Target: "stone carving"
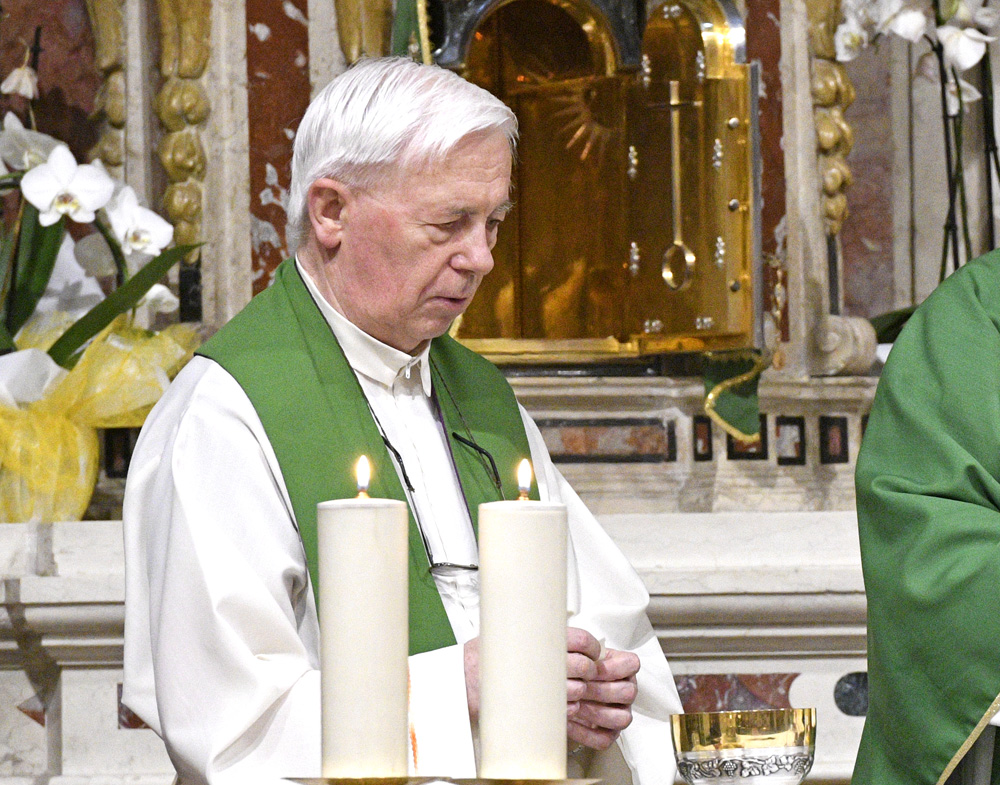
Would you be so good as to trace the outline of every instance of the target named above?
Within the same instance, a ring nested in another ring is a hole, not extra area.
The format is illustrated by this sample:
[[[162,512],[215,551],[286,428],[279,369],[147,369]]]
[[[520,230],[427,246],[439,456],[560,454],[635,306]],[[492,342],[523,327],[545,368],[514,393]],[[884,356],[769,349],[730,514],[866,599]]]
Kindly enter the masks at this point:
[[[208,118],[209,106],[204,93],[199,85],[189,80],[170,78],[157,97],[157,114],[168,131],[174,132],[183,130],[187,125],[196,125]]]
[[[95,64],[105,78],[95,97],[95,115],[102,117],[102,126],[98,142],[89,153],[90,159],[100,159],[109,169],[113,175],[120,177],[125,155],[123,130],[126,120],[125,101],[123,0],[85,0],[91,22],[95,44]]]
[[[202,76],[207,66],[210,53],[211,0],[159,0],[161,35],[161,72],[167,77],[174,75],[184,79],[197,79]]]
[[[822,192],[821,207],[825,230],[830,235],[837,235],[847,215],[846,189],[852,184],[852,176],[845,159],[853,145],[853,132],[844,117],[844,110],[855,100],[855,91],[842,64],[837,62],[833,36],[840,19],[840,0],[808,0],[806,4],[809,23],[809,43],[811,66],[811,86],[817,135],[819,174]]]
[[[210,104],[201,83],[211,52],[211,0],[159,0],[161,45],[160,71],[167,80],[156,98],[156,113],[167,132],[160,143],[159,156],[170,182],[164,197],[166,213],[175,228],[175,241],[179,244],[202,242],[203,182],[207,161],[198,128],[208,117]],[[199,258],[196,250],[184,261],[193,264]]]
[[[180,183],[172,183],[167,189],[164,195],[164,206],[175,228],[175,240],[177,244],[191,244],[199,241],[200,236],[202,208],[202,193],[200,185],[194,181],[188,181]]]
[[[816,370],[817,375],[854,375],[865,374],[870,370],[876,354],[877,338],[873,327],[867,319],[832,315],[828,315],[819,319],[814,333],[818,355],[819,366]]]

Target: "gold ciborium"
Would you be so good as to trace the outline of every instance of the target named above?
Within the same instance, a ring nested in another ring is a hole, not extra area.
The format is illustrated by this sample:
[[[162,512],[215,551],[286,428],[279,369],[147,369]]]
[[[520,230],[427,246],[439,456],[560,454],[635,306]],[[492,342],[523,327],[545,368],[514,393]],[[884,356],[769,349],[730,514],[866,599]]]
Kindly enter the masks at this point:
[[[690,785],[750,785],[762,783],[769,785],[799,785],[812,767],[815,751],[815,709],[807,708],[688,713],[672,715],[672,735],[679,774]]]

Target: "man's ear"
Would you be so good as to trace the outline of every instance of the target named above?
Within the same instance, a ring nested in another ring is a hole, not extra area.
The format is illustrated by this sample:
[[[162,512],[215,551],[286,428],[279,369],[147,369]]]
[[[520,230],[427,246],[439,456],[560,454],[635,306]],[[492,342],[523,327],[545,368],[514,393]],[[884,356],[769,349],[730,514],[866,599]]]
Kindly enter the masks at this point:
[[[309,188],[307,199],[309,220],[315,237],[320,244],[329,249],[333,249],[340,245],[343,228],[342,214],[345,206],[350,197],[350,193],[347,187],[339,181],[328,178],[319,178]]]

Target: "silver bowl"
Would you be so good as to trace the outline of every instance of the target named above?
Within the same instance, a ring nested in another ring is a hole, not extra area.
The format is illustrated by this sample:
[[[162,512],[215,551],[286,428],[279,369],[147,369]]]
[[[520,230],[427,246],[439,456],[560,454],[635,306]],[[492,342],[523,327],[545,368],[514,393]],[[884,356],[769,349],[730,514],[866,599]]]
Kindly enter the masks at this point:
[[[679,774],[690,785],[799,785],[811,769],[815,753],[815,708],[690,713],[672,715],[672,735]]]

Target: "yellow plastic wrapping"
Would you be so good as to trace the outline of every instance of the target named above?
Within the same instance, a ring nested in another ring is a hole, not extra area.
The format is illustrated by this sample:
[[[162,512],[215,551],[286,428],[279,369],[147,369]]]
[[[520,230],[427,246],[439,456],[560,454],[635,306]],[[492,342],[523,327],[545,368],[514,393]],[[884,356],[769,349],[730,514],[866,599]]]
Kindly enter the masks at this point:
[[[88,506],[99,472],[97,428],[139,427],[172,378],[190,358],[200,342],[194,330],[176,324],[156,334],[131,326],[127,315],[119,316],[90,343],[77,364],[44,398],[19,410],[0,405],[0,521],[8,522],[80,520]],[[38,330],[25,342],[43,349],[55,341]]]

